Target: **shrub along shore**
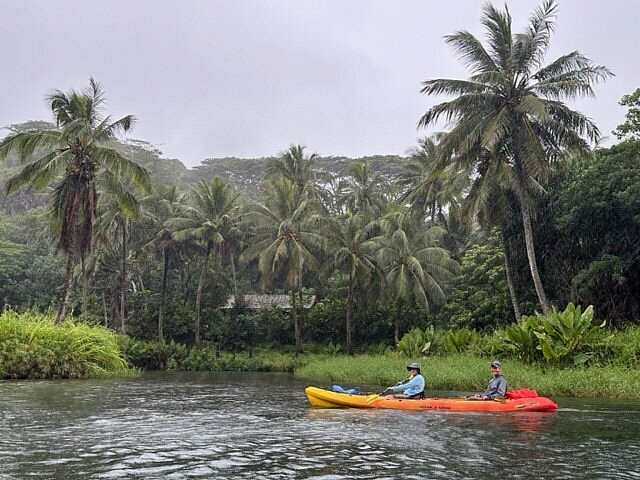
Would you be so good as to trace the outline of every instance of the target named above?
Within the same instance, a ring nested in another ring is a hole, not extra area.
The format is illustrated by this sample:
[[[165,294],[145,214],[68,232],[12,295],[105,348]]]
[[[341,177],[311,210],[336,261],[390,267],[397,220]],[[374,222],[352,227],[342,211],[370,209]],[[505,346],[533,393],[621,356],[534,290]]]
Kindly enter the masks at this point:
[[[427,391],[444,391],[473,392],[482,390],[488,380],[490,358],[470,353],[436,354],[408,356],[389,350],[381,354],[348,356],[335,352],[323,352],[322,347],[309,345],[305,354],[299,355],[274,349],[261,349],[236,353],[218,351],[213,344],[191,347],[175,343],[141,342],[117,335],[101,326],[90,326],[69,321],[56,326],[52,316],[29,312],[19,314],[8,310],[0,314],[0,378],[81,378],[134,375],[141,370],[240,371],[290,372],[312,384],[326,386],[336,383],[349,387],[376,390],[395,383],[405,375],[406,364],[419,359],[427,385]],[[598,397],[640,399],[640,378],[637,374],[637,366],[621,364],[579,366],[560,368],[539,362],[530,364],[514,358],[501,358],[510,388],[530,387],[547,396]]]
[[[6,309],[0,316],[0,378],[9,379],[62,378],[77,378],[123,376],[135,373],[124,358],[116,335],[106,328],[67,321],[55,325],[53,314],[43,315],[36,312],[17,313]]]

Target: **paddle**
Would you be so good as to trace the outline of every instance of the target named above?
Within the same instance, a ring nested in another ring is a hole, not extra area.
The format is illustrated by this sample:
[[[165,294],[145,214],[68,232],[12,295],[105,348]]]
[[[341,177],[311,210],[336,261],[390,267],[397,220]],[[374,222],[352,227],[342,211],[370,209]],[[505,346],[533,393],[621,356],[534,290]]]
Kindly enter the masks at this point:
[[[383,397],[384,395],[387,391],[387,389],[386,388],[383,392],[374,394],[367,395],[367,400],[366,398],[367,404],[368,404],[377,399],[380,397]]]
[[[389,387],[382,392],[378,394],[371,395],[371,398],[367,398],[367,403],[369,403],[377,399],[378,397],[383,396],[389,391],[392,393],[394,392],[389,390],[392,387]],[[409,377],[396,383],[396,386],[401,385],[409,381],[412,377],[412,375],[409,376]]]
[[[495,397],[490,399],[486,399],[481,397],[471,396],[464,396],[466,397],[461,397],[459,398],[464,400],[481,401],[495,401],[501,403],[505,403],[506,401],[507,400],[503,397]]]

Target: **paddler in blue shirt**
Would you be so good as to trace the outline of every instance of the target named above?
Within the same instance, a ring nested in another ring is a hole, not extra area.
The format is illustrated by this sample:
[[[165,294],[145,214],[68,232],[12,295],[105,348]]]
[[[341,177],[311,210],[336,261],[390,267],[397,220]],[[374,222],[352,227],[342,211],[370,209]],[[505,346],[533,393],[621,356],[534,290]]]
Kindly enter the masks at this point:
[[[383,392],[383,395],[390,395],[394,398],[400,398],[413,399],[422,398],[424,395],[425,381],[420,372],[420,366],[416,361],[406,367],[410,374],[407,380],[395,386],[389,387]]]

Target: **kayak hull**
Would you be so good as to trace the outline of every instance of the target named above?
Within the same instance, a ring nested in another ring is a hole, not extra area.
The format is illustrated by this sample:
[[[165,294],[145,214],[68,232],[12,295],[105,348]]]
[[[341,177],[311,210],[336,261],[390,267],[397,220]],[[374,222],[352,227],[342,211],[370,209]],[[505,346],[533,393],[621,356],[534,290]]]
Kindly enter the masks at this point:
[[[545,397],[535,397],[518,399],[494,400],[473,400],[449,398],[429,398],[416,400],[406,399],[397,399],[381,397],[371,402],[371,406],[375,408],[381,408],[407,410],[429,410],[490,412],[532,412],[555,411],[559,408],[556,403]]]
[[[305,393],[312,406],[324,408],[342,408],[346,407],[359,408],[371,408],[409,410],[426,410],[484,412],[550,412],[558,410],[558,405],[547,397],[534,397],[517,399],[495,400],[477,400],[449,398],[401,399],[397,399],[376,395],[364,395],[340,393],[315,387],[306,387]]]
[[[311,405],[316,407],[329,408],[342,408],[346,407],[363,408],[372,408],[370,402],[380,397],[376,394],[370,395],[356,394],[340,393],[316,387],[310,386],[305,389],[305,393]]]

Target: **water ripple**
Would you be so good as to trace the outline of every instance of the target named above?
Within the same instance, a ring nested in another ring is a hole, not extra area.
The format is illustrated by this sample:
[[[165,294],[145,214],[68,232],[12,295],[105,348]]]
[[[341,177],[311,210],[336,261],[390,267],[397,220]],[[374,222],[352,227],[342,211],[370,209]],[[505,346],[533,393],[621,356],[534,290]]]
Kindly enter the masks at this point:
[[[66,382],[0,382],[0,458],[0,480],[39,478],[110,479],[141,478],[148,479],[243,478],[338,480],[347,479],[391,479],[546,478],[562,479],[583,478],[588,470],[591,478],[639,479],[636,465],[640,464],[640,404],[627,403],[581,404],[573,398],[558,414],[491,415],[442,412],[416,412],[309,409],[302,393],[305,384],[287,375],[259,374],[174,374],[149,374],[137,379]]]

